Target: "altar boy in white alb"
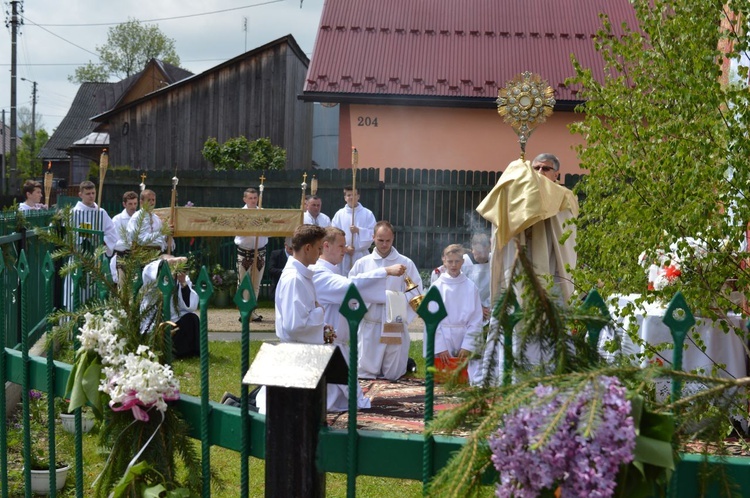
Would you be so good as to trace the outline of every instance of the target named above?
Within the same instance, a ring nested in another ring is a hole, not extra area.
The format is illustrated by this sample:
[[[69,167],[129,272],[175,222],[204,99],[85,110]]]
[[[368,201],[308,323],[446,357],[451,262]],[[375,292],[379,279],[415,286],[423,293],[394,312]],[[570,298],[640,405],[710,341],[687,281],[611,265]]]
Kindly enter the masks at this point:
[[[127,232],[128,223],[137,210],[139,197],[137,193],[133,191],[128,191],[123,194],[122,202],[123,211],[113,217],[112,220],[117,236],[117,241],[114,247],[114,254],[110,262],[110,266],[113,282],[118,283],[121,276],[122,268],[122,261],[117,262],[119,258],[125,259],[129,253],[131,244]]]
[[[275,329],[280,341],[288,343],[324,344],[324,309],[319,305],[312,279],[313,271],[307,267],[315,264],[321,254],[322,240],[325,235],[325,230],[319,226],[309,225],[302,225],[297,227],[292,238],[293,255],[289,257],[276,289],[275,304]],[[266,391],[264,386],[258,393],[256,403],[260,414],[266,414]],[[283,369],[285,365],[278,365]]]
[[[78,230],[89,230],[102,232],[106,255],[111,257],[117,238],[113,223],[107,212],[96,204],[96,185],[90,181],[84,181],[79,184],[79,195],[80,199],[71,211],[71,227]],[[72,235],[75,239],[75,244],[85,251],[94,251],[99,246],[101,238],[90,232],[77,231]],[[95,294],[96,289],[88,274],[79,282],[79,306]],[[66,309],[72,310],[74,302],[72,291],[73,287],[70,275],[65,278],[63,302]]]
[[[477,341],[482,331],[483,315],[482,304],[478,288],[461,270],[463,263],[463,247],[458,244],[453,244],[446,247],[443,252],[442,261],[446,271],[435,281],[434,285],[438,290],[444,303],[447,314],[446,318],[440,322],[435,335],[434,353],[437,361],[438,357],[444,364],[448,364],[452,358],[458,358],[462,361],[471,356],[477,349]],[[475,385],[481,380],[481,360],[470,360],[467,368],[470,384]]]
[[[334,342],[341,350],[348,363],[350,334],[348,323],[340,313],[339,309],[351,284],[354,283],[363,300],[368,303],[385,304],[387,276],[402,276],[406,269],[405,265],[397,264],[382,268],[378,268],[350,279],[339,274],[336,266],[344,258],[345,236],[343,231],[334,227],[328,227],[323,242],[322,253],[316,264],[309,268],[314,271],[313,280],[318,301],[325,309],[324,323],[334,326],[336,335]],[[328,386],[327,411],[346,411],[348,407],[348,386],[332,384]],[[370,401],[359,389],[358,408],[370,408]]]
[[[346,239],[345,256],[343,260],[338,266],[341,275],[347,276],[354,263],[361,258],[367,255],[372,242],[376,220],[373,213],[359,202],[359,193],[354,190],[352,186],[346,186],[344,190],[346,205],[336,212],[331,222],[331,226],[337,227],[345,232]]]
[[[358,340],[359,354],[359,377],[368,379],[383,378],[396,381],[406,373],[410,340],[407,325],[417,316],[408,304],[405,280],[403,276],[387,276],[385,304],[367,302],[368,310],[360,324]],[[394,233],[392,225],[387,221],[379,221],[374,228],[374,238],[375,248],[372,253],[357,261],[348,276],[354,278],[373,270],[399,264],[405,267],[405,273],[418,287],[414,292],[422,293],[422,282],[417,268],[410,259],[402,255],[393,247]]]

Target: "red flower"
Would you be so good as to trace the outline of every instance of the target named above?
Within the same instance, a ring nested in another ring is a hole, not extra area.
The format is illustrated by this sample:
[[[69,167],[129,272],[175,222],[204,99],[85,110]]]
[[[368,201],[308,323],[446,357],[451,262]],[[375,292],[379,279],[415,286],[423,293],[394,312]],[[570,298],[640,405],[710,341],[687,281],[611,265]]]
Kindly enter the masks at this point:
[[[665,268],[665,275],[666,277],[670,282],[680,277],[681,275],[681,270],[673,265],[671,265]]]
[[[435,268],[434,272],[436,275],[440,275],[440,273],[441,273],[439,268]]]

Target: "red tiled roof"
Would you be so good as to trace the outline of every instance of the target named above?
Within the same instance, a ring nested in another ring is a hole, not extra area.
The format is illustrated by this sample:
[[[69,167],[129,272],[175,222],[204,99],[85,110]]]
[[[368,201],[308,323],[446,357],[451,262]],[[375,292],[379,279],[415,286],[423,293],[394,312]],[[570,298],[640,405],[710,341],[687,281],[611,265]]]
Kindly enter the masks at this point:
[[[607,13],[616,27],[624,21],[632,28],[637,26],[634,9],[628,0],[326,0],[304,89],[304,100],[345,101],[353,97],[404,97],[470,100],[496,98],[499,86],[523,71],[537,72],[555,89],[557,101],[578,100],[574,91],[564,86],[565,78],[575,75],[569,54],[575,53],[584,66],[592,68],[596,76],[603,77],[602,59],[595,53],[592,38],[601,26],[599,12]]]

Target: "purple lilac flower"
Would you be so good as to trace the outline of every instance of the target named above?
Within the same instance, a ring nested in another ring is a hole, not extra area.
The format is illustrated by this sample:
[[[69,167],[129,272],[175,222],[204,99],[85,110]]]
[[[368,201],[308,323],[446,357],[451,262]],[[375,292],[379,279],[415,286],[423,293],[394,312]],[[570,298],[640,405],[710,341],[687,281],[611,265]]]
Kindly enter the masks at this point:
[[[632,462],[635,443],[635,431],[625,390],[615,377],[602,377],[574,395],[541,385],[535,389],[536,401],[521,407],[503,417],[498,431],[489,441],[493,462],[500,475],[496,493],[497,497],[535,498],[545,489],[550,490],[560,486],[564,496],[603,498],[612,496],[616,484],[615,480],[620,464]],[[594,397],[595,389],[601,402],[594,425],[589,435],[585,437],[587,409]],[[554,416],[571,396],[574,396],[562,420],[545,441],[540,441]]]
[[[185,207],[193,207],[194,205],[195,204],[191,201],[187,201],[185,205]]]
[[[29,391],[29,398],[32,400],[37,400],[41,399],[42,396],[42,392],[35,390],[34,391],[33,389]]]
[[[223,280],[221,276],[218,274],[216,274],[212,276],[212,281],[215,286],[220,286],[223,284]]]

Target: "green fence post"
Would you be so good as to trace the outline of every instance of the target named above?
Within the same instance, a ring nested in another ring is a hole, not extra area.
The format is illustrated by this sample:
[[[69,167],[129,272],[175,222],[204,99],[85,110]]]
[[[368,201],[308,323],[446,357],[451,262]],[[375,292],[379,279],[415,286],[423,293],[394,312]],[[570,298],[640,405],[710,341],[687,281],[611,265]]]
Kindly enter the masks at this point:
[[[435,336],[438,324],[448,315],[437,287],[432,286],[427,292],[417,310],[417,314],[424,320],[426,329],[426,357],[425,396],[424,424],[426,429],[433,418],[434,386],[434,348]],[[434,440],[431,435],[425,437],[423,449],[423,494],[427,495],[427,487],[433,474],[433,450]]]
[[[257,302],[249,272],[247,272],[244,277],[234,296],[234,302],[238,307],[242,324],[241,341],[241,353],[240,380],[249,369],[250,345],[250,331],[249,324],[252,311],[257,308]],[[241,498],[247,498],[249,494],[249,480],[250,432],[248,407],[249,403],[248,396],[248,386],[241,381],[240,394],[241,444],[241,487],[240,494]],[[246,291],[248,299],[244,298]],[[200,321],[203,322],[203,316]]]
[[[603,323],[587,323],[586,326],[588,334],[589,354],[589,361],[593,364],[596,360],[600,335],[602,329],[607,324]],[[583,303],[583,309],[588,310],[591,308],[598,309],[603,317],[607,322],[611,321],[611,317],[609,310],[601,296],[596,289],[592,289],[588,294]]]
[[[695,319],[682,294],[678,291],[672,299],[666,310],[663,321],[670,330],[674,343],[672,367],[673,370],[682,370],[683,350],[684,343],[687,333],[695,324]],[[678,400],[681,394],[681,389],[682,381],[677,379],[673,379],[672,384],[671,401],[674,402]]]
[[[70,298],[70,302],[72,307],[71,310],[76,311],[80,306],[80,281],[82,277],[82,270],[80,266],[76,266],[74,270],[70,273],[71,287],[72,294]],[[77,332],[75,335],[76,341],[78,336]],[[78,346],[77,342],[75,344],[76,350]]]
[[[30,459],[31,451],[29,381],[29,352],[27,319],[26,306],[26,281],[29,273],[26,255],[24,250],[21,250],[16,266],[20,287],[20,293],[19,297],[21,305],[21,342],[22,362],[23,366],[22,373],[22,402],[23,424],[24,468],[25,493],[27,497],[31,497],[31,463]]]
[[[54,346],[53,342],[48,340],[48,346],[46,354],[47,410],[48,419],[50,422],[48,425],[48,450],[50,462],[56,462],[56,444],[55,424],[51,422],[55,420],[55,409],[54,382],[55,378],[54,359]],[[54,265],[50,253],[47,252],[43,261],[41,272],[44,279],[44,287],[45,291],[44,304],[45,313],[48,315],[52,312],[52,304],[50,300],[52,293],[52,279],[54,275]],[[50,496],[56,496],[56,472],[50,471]],[[45,328],[45,333],[49,331],[49,324]]]
[[[503,377],[502,382],[503,386],[509,386],[512,382],[512,372],[514,368],[513,341],[513,335],[514,329],[517,324],[522,318],[522,310],[517,300],[515,292],[512,285],[501,295],[493,310],[492,316],[498,318],[499,324],[503,331]],[[486,375],[489,379],[489,370]],[[487,368],[492,367],[489,364]]]
[[[210,485],[210,446],[208,422],[209,418],[209,358],[207,316],[208,302],[213,292],[213,286],[204,265],[201,270],[194,289],[198,295],[201,312],[200,327],[200,354],[201,376],[201,425],[200,429],[201,439],[202,474],[202,497],[208,498],[211,494]]]
[[[4,386],[0,389],[0,408],[5,415],[7,401],[4,387],[6,384],[6,366],[7,358],[5,350],[6,339],[5,312],[5,306],[0,304],[0,336],[2,339],[2,343],[0,351],[0,386]],[[7,451],[0,451],[0,492],[2,497],[8,497],[8,486],[6,476],[8,475],[7,456]],[[4,279],[5,268],[4,255],[0,252],[0,296],[5,296],[5,277]],[[7,449],[7,426],[5,422],[0,425],[0,448]]]
[[[163,259],[159,265],[157,277],[157,287],[162,293],[163,302],[162,315],[162,320],[165,322],[171,320],[171,308],[173,293],[175,286],[174,279],[169,264]],[[171,364],[173,357],[172,347],[171,326],[164,334],[164,352],[167,365]]]
[[[674,344],[672,364],[672,369],[681,371],[682,367],[684,342],[688,332],[695,324],[695,319],[682,294],[678,291],[674,296],[666,310],[662,320],[670,330]],[[673,497],[677,497],[677,484],[680,479],[680,470],[675,468],[675,472],[671,476],[668,488],[668,496]],[[673,377],[672,381],[671,402],[675,402],[680,398],[681,394],[682,381]]]
[[[82,409],[77,407],[74,411],[74,423],[75,429],[74,442],[75,458],[77,463],[75,484],[78,496],[82,496],[83,480],[82,466],[78,465],[78,462],[82,462],[83,458],[82,435]],[[70,276],[71,280],[72,293],[72,304],[73,310],[77,310],[80,306],[80,282],[83,275],[81,266],[77,265]],[[74,349],[77,350],[80,346],[78,339],[79,332],[76,332],[74,336]]]
[[[99,299],[103,301],[107,299],[109,292],[107,282],[112,283],[112,275],[109,266],[109,261],[105,254],[102,254],[100,260],[100,265],[102,273],[106,279],[103,281],[97,281],[96,286],[97,290]]]
[[[366,306],[356,287],[352,282],[345,295],[339,311],[348,322],[350,334],[350,352],[349,356],[348,389],[349,398],[348,405],[347,486],[347,497],[352,498],[356,497],[356,479],[358,467],[357,455],[358,441],[357,431],[358,385],[357,375],[358,369],[358,327],[367,310]]]

